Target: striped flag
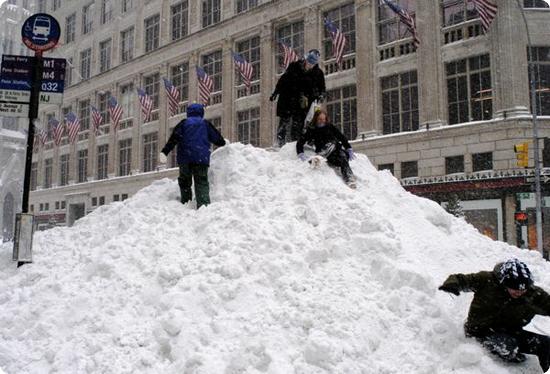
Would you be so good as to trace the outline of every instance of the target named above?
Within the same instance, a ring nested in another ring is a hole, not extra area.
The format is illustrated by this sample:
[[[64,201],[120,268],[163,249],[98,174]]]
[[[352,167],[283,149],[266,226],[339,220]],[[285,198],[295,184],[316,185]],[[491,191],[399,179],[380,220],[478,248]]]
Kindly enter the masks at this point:
[[[325,17],[324,23],[326,28],[330,35],[332,41],[333,51],[333,56],[336,60],[338,66],[341,66],[344,52],[346,44],[346,40],[345,36],[340,29],[336,27],[332,21]]]
[[[69,139],[70,143],[74,143],[80,130],[80,121],[76,115],[72,112],[69,112],[65,118],[66,125],[68,130]]]
[[[111,124],[113,125],[113,130],[116,132],[123,113],[122,107],[119,105],[115,97],[111,96],[108,101],[108,108],[111,120]]]
[[[149,122],[149,120],[151,115],[153,104],[153,100],[143,89],[139,88],[137,90],[141,107],[142,113],[144,117],[143,122]]]
[[[171,116],[174,116],[179,113],[179,109],[180,93],[178,89],[166,78],[163,78],[164,84],[166,91],[168,99],[168,103]]]
[[[398,15],[402,23],[406,25],[413,38],[413,43],[417,49],[420,45],[420,41],[418,37],[415,23],[414,19],[410,15],[410,14],[398,5],[390,0],[382,0],[392,11]]]
[[[240,73],[248,92],[250,92],[251,80],[254,72],[253,67],[243,56],[237,53],[232,52],[234,62]]]
[[[35,124],[35,130],[37,134],[41,144],[44,145],[48,140],[48,132],[44,127],[38,128]]]
[[[473,2],[476,10],[480,16],[482,25],[484,32],[488,31],[493,20],[496,16],[497,12],[497,5],[491,0],[474,0]]]
[[[213,89],[213,81],[205,71],[202,67],[197,66],[196,69],[198,79],[199,87],[199,96],[202,103],[206,106],[209,102],[211,93]]]
[[[96,107],[92,105],[91,107],[92,113],[92,123],[96,134],[100,133],[99,132],[99,128],[103,123],[103,117],[101,113]]]
[[[288,68],[289,64],[295,61],[296,61],[300,60],[294,49],[281,40],[279,43],[281,46],[283,50],[283,65],[285,69]]]
[[[53,130],[53,135],[54,143],[57,147],[58,146],[62,143],[61,142],[64,132],[64,125],[54,118],[51,118],[49,121],[50,128]]]

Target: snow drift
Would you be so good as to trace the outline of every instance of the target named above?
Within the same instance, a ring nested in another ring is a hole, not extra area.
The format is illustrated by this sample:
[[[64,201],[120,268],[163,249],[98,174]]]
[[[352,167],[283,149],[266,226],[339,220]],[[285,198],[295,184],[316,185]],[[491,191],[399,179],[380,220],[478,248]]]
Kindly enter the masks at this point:
[[[0,247],[0,368],[9,373],[184,373],[189,374],[288,373],[388,373],[540,373],[535,357],[522,366],[509,366],[490,357],[472,340],[464,338],[462,328],[471,296],[452,297],[436,289],[449,273],[491,269],[496,262],[515,256],[528,263],[541,285],[550,290],[550,267],[535,252],[523,251],[482,236],[470,225],[447,214],[437,203],[408,194],[388,172],[377,172],[363,154],[351,165],[359,179],[357,191],[349,189],[327,165],[315,171],[295,158],[292,144],[277,153],[233,143],[214,152],[211,170],[212,204],[199,210],[179,204],[177,182],[166,179],[154,183],[126,201],[101,207],[71,228],[57,228],[35,234],[34,264],[16,270],[11,261],[11,244]]]

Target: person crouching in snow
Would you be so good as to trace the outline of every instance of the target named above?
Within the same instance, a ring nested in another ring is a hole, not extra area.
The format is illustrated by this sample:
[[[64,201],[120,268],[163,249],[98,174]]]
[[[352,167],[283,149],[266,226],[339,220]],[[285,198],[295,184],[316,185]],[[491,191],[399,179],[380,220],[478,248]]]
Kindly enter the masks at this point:
[[[439,289],[446,292],[458,295],[462,292],[475,292],[469,311],[465,327],[466,336],[475,338],[492,353],[509,362],[522,362],[526,359],[524,354],[533,354],[538,356],[540,366],[545,373],[550,367],[550,337],[528,332],[523,329],[536,314],[550,316],[550,295],[541,288],[534,286],[531,273],[526,264],[516,259],[510,259],[503,263],[498,263],[492,271],[483,271],[472,274],[451,274]]]
[[[160,156],[160,163],[165,164],[167,160],[167,156],[177,144],[177,163],[179,167],[179,175],[178,182],[181,194],[181,202],[184,204],[192,200],[192,192],[191,188],[193,180],[195,187],[195,195],[197,203],[197,209],[210,203],[209,191],[208,172],[210,160],[210,142],[217,146],[224,146],[226,143],[219,131],[208,121],[203,118],[204,114],[204,109],[203,105],[194,103],[187,108],[187,118],[178,123],[174,129],[168,141],[162,150]]]
[[[306,157],[304,153],[304,146],[308,141],[313,143],[317,154],[326,158],[328,164],[332,166],[340,167],[342,176],[345,182],[352,188],[356,187],[355,177],[350,167],[349,161],[355,158],[352,148],[345,136],[334,126],[328,122],[328,116],[326,111],[322,110],[318,110],[315,114],[312,121],[313,125],[301,136],[296,145],[296,149],[298,156],[302,161],[306,161]]]

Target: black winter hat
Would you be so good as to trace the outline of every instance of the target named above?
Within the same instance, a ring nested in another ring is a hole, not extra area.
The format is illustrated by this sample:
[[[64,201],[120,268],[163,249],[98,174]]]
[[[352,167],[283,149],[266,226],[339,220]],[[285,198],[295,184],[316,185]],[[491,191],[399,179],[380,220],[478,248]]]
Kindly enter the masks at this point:
[[[499,281],[504,287],[516,290],[527,290],[534,282],[530,271],[526,264],[522,262],[517,259],[511,259],[501,264],[497,276],[498,274]]]

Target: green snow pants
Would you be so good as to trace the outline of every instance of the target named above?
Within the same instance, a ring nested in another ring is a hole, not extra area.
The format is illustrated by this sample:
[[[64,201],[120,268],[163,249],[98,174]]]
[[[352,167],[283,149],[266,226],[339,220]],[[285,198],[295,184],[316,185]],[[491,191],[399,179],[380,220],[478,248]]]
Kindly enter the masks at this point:
[[[208,170],[209,166],[201,164],[183,164],[179,166],[179,174],[178,183],[180,188],[182,205],[192,200],[192,183],[194,180],[195,195],[197,203],[197,209],[210,203],[209,193]]]

